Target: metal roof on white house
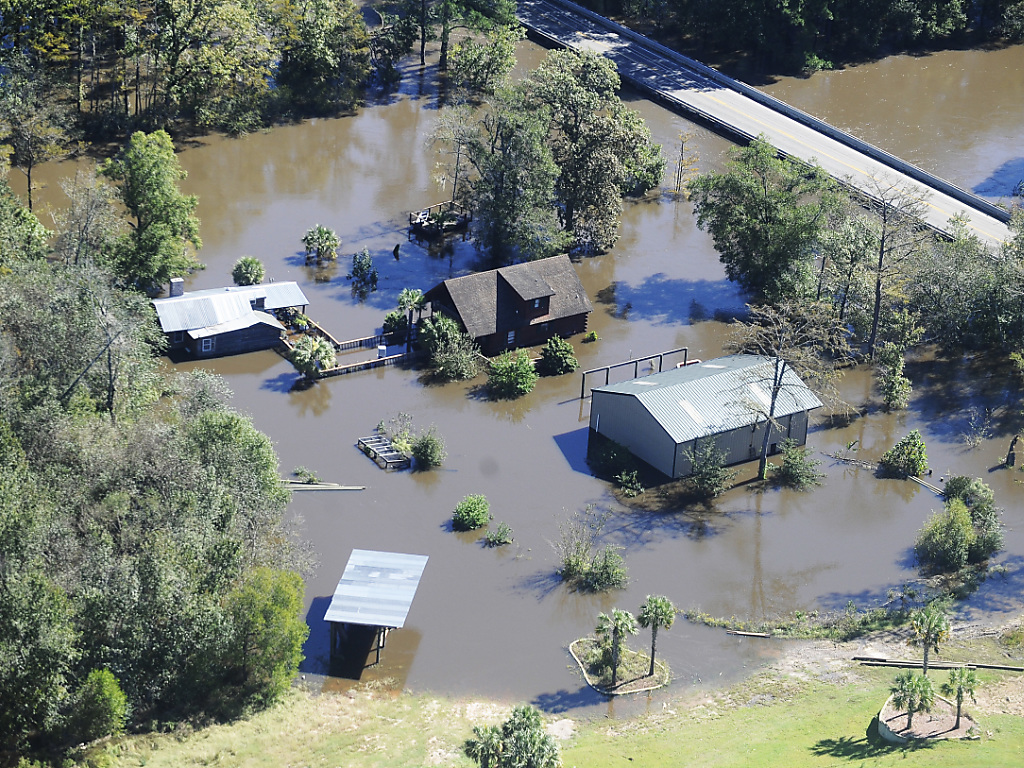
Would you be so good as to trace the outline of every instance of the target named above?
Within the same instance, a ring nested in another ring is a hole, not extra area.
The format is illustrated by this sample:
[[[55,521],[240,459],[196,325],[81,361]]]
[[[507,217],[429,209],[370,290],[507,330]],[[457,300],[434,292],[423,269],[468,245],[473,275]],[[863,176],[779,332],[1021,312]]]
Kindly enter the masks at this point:
[[[214,325],[188,331],[188,337],[195,339],[199,339],[251,327],[257,324],[265,324],[282,332],[286,329],[276,318],[265,312],[249,310],[245,315]]]
[[[324,617],[324,621],[392,628],[401,628],[404,624],[429,556],[353,549],[342,577]]]
[[[748,426],[756,420],[755,413],[767,411],[770,405],[776,358],[748,355],[732,355],[594,389],[594,393],[604,393],[635,397],[678,444]],[[822,403],[790,367],[786,367],[774,414],[778,418],[821,407]]]
[[[308,300],[297,283],[291,281],[251,286],[236,286],[188,292],[180,296],[152,300],[162,329],[165,333],[188,331],[215,326],[248,316],[253,310],[253,302],[263,298],[263,309],[269,310],[308,305]]]

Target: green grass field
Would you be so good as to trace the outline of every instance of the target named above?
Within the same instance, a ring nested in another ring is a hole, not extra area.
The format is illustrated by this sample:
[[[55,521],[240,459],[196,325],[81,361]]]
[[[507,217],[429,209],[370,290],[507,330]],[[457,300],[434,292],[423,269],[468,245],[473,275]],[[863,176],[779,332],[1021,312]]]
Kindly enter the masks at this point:
[[[846,665],[840,674],[762,672],[728,689],[702,694],[698,699],[670,701],[651,714],[624,720],[578,721],[575,734],[562,744],[565,767],[589,768],[653,766],[778,766],[788,768],[836,766],[956,766],[960,768],[1013,768],[1024,765],[1024,716],[985,713],[968,704],[982,731],[980,740],[902,747],[887,745],[874,734],[873,719],[884,701],[896,670]],[[364,690],[318,695],[296,690],[278,707],[238,722],[199,730],[128,738],[92,750],[90,763],[113,766],[234,766],[277,768],[289,766],[367,768],[380,766],[474,766],[460,751],[475,725],[501,722],[510,707],[488,702],[473,702],[407,694],[399,696]],[[985,672],[981,674],[989,702],[1013,699],[1019,705],[1024,695],[1024,674]],[[943,659],[1007,660],[1004,647],[989,639],[943,648]],[[936,685],[946,674],[935,670]],[[851,655],[840,649],[839,658]]]

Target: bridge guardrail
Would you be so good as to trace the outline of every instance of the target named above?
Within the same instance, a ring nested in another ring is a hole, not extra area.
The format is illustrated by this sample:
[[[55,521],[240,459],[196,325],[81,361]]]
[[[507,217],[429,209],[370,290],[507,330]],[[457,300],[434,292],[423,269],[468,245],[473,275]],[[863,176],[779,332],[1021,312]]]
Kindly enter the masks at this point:
[[[729,77],[706,65],[665,46],[569,0],[548,0],[563,6],[620,35],[657,51],[666,57],[701,74],[722,86],[737,91],[758,102],[867,155],[880,162],[975,209],[1004,223],[1010,221],[1010,212],[951,183],[903,160],[826,122],[741,82]],[[686,106],[688,109],[717,124],[726,125],[723,121]],[[727,126],[733,133],[751,139],[746,133]],[[626,78],[638,86],[642,84],[632,78]]]

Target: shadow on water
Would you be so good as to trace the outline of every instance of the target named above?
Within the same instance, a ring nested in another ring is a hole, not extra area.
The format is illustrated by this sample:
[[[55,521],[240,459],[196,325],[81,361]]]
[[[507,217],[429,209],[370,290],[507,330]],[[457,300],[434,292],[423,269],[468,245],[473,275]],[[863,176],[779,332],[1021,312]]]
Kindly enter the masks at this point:
[[[330,635],[328,623],[324,621],[324,616],[330,604],[332,597],[313,597],[305,618],[306,623],[309,628],[309,634],[302,648],[303,660],[300,665],[300,672],[307,674],[327,674],[330,666]]]
[[[705,316],[705,307],[716,307],[718,311],[742,312],[744,308],[741,304],[731,307],[722,307],[722,297],[734,293],[736,289],[726,280],[711,281],[705,280],[693,281],[668,277],[663,272],[647,276],[638,286],[619,280],[597,294],[598,303],[609,305],[607,311],[614,317],[649,321],[661,324],[677,324],[686,325],[701,319]]]
[[[998,166],[989,176],[974,186],[972,190],[975,194],[992,198],[1005,198],[1018,194],[1024,194],[1024,189],[1020,188],[1024,183],[1024,157],[1019,157],[1007,161]]]
[[[552,693],[542,693],[532,699],[531,704],[537,708],[549,714],[558,714],[600,705],[610,698],[585,685],[576,690],[562,689]]]
[[[594,475],[586,461],[589,427],[585,427],[553,436],[555,442],[573,471],[589,476]]]

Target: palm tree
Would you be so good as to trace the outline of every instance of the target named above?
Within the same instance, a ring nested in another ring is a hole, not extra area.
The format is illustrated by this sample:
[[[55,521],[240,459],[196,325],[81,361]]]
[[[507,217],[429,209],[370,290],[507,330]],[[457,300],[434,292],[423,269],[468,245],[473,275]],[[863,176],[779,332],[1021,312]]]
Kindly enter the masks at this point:
[[[905,710],[908,714],[907,728],[911,729],[913,715],[917,712],[929,712],[934,702],[934,690],[930,680],[923,675],[918,675],[910,669],[896,677],[895,682],[891,690],[893,705],[899,710]]]
[[[630,613],[619,609],[613,609],[611,616],[604,613],[599,614],[596,635],[610,644],[612,671],[612,687],[617,686],[617,675],[622,641],[625,636],[638,634],[636,618]]]
[[[961,722],[961,716],[962,704],[965,697],[969,697],[971,701],[976,703],[975,694],[980,682],[974,669],[963,667],[958,667],[950,670],[948,681],[942,684],[941,689],[942,695],[955,697],[957,709],[954,729],[959,729]]]
[[[674,622],[677,609],[667,597],[648,595],[637,617],[640,626],[651,629],[652,639],[650,667],[648,676],[653,676],[655,672],[655,661],[657,634],[659,627],[670,628]]]
[[[933,649],[937,654],[939,644],[949,638],[950,627],[947,615],[943,610],[933,605],[929,605],[925,608],[917,611],[910,617],[910,624],[915,636],[910,641],[911,645],[923,645],[923,674],[927,676],[929,654]]]
[[[423,292],[419,289],[404,288],[400,293],[398,299],[398,309],[408,312],[407,339],[407,352],[411,347],[413,320],[413,311],[416,309],[421,317],[426,304],[426,300]]]

